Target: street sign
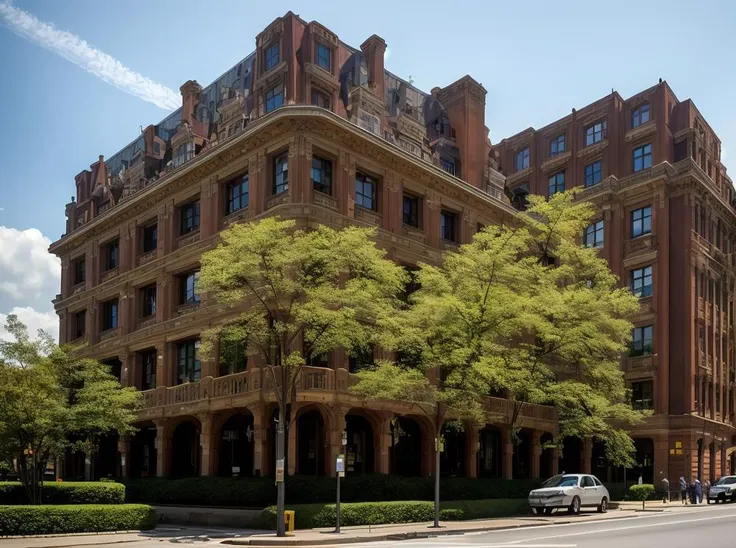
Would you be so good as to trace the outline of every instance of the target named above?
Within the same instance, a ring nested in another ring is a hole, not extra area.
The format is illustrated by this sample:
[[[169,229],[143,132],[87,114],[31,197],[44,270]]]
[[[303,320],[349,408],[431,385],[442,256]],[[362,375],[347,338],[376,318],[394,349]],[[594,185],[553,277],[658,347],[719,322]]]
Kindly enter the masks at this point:
[[[276,482],[284,482],[284,459],[278,459],[276,462]]]
[[[344,477],[345,470],[344,463],[344,456],[345,455],[341,454],[337,456],[336,461],[336,471],[339,477]]]

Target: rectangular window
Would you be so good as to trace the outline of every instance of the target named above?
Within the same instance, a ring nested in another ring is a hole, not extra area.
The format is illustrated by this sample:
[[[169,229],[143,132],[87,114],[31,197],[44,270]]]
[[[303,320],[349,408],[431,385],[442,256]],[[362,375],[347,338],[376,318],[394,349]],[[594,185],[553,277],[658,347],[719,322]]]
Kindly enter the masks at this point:
[[[634,238],[651,233],[651,206],[648,206],[631,211],[631,237]]]
[[[548,178],[548,196],[552,196],[557,193],[564,192],[565,188],[565,173],[566,172],[562,171],[555,174]]]
[[[326,94],[320,91],[312,89],[312,105],[327,109],[327,111],[331,109],[330,101],[330,97]]]
[[[589,126],[585,128],[585,147],[599,142],[603,140],[606,136],[606,121],[604,120]]]
[[[647,326],[635,327],[632,332],[632,338],[630,352],[630,356],[639,356],[652,354],[653,344],[653,325],[645,325]]]
[[[142,308],[141,315],[142,318],[147,318],[156,315],[156,308],[157,288],[156,283],[141,289]]]
[[[280,84],[268,90],[265,94],[264,100],[265,104],[265,112],[267,113],[283,105],[283,86]]]
[[[450,242],[457,242],[457,214],[446,210],[441,210],[441,239]]]
[[[192,233],[200,229],[200,204],[199,199],[180,206],[180,235],[184,235]]]
[[[264,61],[264,71],[268,71],[278,65],[280,60],[280,42],[275,42],[266,48],[265,52]]]
[[[156,388],[156,378],[157,354],[156,350],[150,350],[141,353],[141,390],[148,390]]]
[[[403,198],[402,219],[404,224],[417,228],[419,227],[419,198],[412,195],[404,194]]]
[[[456,164],[454,160],[446,157],[440,157],[441,168],[448,173],[456,177]]]
[[[103,246],[103,250],[104,270],[107,271],[112,270],[118,268],[119,264],[119,241],[120,240],[116,239],[108,243]]]
[[[632,382],[632,407],[636,410],[651,410],[654,408],[653,401],[653,382],[652,380]]]
[[[219,376],[229,375],[245,371],[247,370],[247,357],[246,346],[243,341],[220,340],[219,353]]]
[[[114,299],[103,303],[102,308],[102,331],[114,329],[118,327],[118,299]]]
[[[517,153],[516,158],[516,171],[520,171],[526,169],[530,167],[530,151],[529,147],[525,147]]]
[[[193,340],[178,344],[177,382],[180,384],[199,381],[201,376],[201,367],[199,355],[200,340]]]
[[[332,165],[331,161],[317,156],[313,156],[312,163],[311,177],[314,190],[330,195],[332,190]]]
[[[640,297],[647,297],[651,296],[653,291],[652,272],[652,266],[651,265],[637,269],[631,271],[630,278],[630,290],[636,295]]]
[[[227,184],[227,194],[226,214],[228,215],[248,207],[249,203],[249,174],[245,174],[235,180]]]
[[[355,202],[358,206],[375,211],[377,210],[377,203],[376,196],[377,184],[375,178],[360,172],[356,172],[356,179]]]
[[[73,327],[74,331],[74,339],[78,339],[85,336],[86,332],[86,310],[82,310],[82,311],[75,313],[73,319],[74,323]]]
[[[326,71],[331,72],[331,66],[332,68],[331,59],[331,49],[327,46],[321,43],[317,43],[316,54],[316,61],[318,66]]]
[[[589,247],[598,248],[603,246],[604,238],[604,220],[599,220],[588,225],[585,230],[584,237],[584,243],[585,247]]]
[[[157,236],[157,223],[153,223],[144,227],[142,231],[142,252],[147,253],[156,250],[158,245]]]
[[[274,159],[273,187],[272,190],[274,195],[276,195],[288,191],[288,154],[282,154]]]
[[[595,185],[600,183],[602,179],[602,165],[601,161],[596,161],[586,165],[584,169],[584,187],[587,188]]]
[[[173,157],[173,167],[178,167],[194,157],[195,153],[195,147],[193,142],[187,142],[180,145],[177,149]]]
[[[199,302],[200,298],[196,291],[197,287],[196,286],[199,276],[199,271],[193,271],[186,273],[179,276],[179,305],[191,304]]]
[[[551,158],[565,152],[565,134],[561,134],[554,138],[550,143],[550,150],[549,154]]]
[[[75,259],[73,263],[73,285],[77,285],[86,282],[86,257],[82,255],[82,257]]]
[[[645,103],[632,111],[632,128],[635,128],[649,121],[650,119],[650,107],[648,103]]]
[[[647,144],[636,148],[633,152],[633,171],[637,172],[652,166],[652,144]]]

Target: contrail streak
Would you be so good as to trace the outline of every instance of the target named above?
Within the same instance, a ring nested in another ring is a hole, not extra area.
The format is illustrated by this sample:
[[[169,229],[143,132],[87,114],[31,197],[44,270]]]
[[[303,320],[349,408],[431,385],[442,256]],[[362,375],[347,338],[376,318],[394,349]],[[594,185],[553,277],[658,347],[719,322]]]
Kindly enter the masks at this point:
[[[4,1],[0,1],[0,21],[16,34],[48,50],[61,56],[99,78],[125,92],[133,95],[164,109],[171,110],[179,107],[181,103],[179,95],[169,88],[151,80],[132,70],[113,57],[95,48],[79,37],[69,32],[57,29],[51,24],[41,21],[31,14]]]

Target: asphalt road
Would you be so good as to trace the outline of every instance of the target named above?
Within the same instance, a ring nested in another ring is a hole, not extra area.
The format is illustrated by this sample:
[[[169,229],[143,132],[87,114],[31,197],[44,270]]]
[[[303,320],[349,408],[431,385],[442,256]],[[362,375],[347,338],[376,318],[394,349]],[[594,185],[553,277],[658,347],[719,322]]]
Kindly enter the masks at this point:
[[[402,542],[401,546],[408,548],[417,546],[443,548],[502,548],[652,548],[658,547],[675,548],[692,548],[704,546],[715,548],[730,548],[736,546],[736,505],[718,505],[674,513],[642,514],[638,516],[599,522],[543,526],[520,529]],[[372,546],[389,543],[371,543]]]

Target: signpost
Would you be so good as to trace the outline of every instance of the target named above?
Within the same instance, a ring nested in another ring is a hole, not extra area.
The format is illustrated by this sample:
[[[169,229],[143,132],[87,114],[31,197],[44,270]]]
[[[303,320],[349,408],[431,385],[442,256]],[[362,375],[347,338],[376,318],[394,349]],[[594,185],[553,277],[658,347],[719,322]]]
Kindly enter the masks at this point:
[[[276,483],[283,483],[284,481],[284,459],[278,459],[276,462]]]
[[[337,454],[336,463],[337,491],[336,492],[336,526],[335,533],[339,535],[340,531],[340,488],[341,478],[345,476],[345,460],[344,451],[347,444],[347,432],[343,430],[341,444],[344,452],[338,455]]]

